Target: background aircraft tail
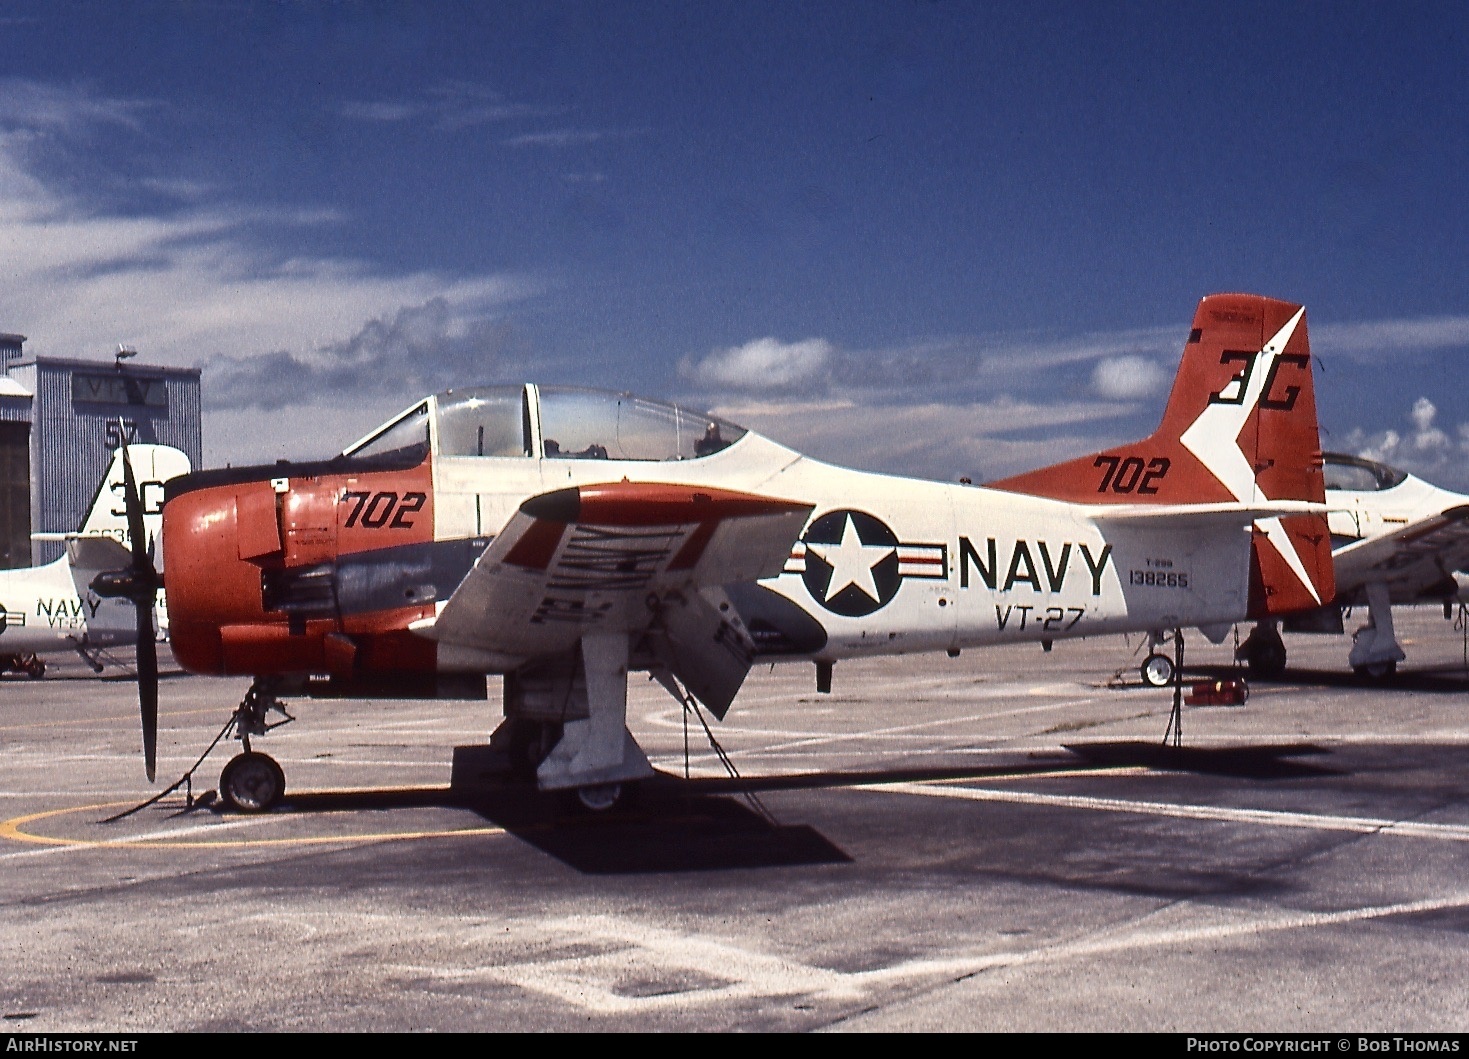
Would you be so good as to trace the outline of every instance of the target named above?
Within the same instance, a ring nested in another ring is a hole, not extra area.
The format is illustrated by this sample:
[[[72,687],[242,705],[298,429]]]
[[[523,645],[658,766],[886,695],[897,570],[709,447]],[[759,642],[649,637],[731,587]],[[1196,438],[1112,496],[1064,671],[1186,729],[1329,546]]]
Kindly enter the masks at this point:
[[[991,488],[1090,505],[1258,503],[1285,500],[1324,503],[1324,484],[1310,350],[1303,306],[1255,295],[1222,294],[1205,297],[1199,304],[1160,426],[1146,439],[989,484]],[[1330,541],[1324,514],[1262,518],[1254,522],[1249,615],[1256,618],[1320,606],[1335,594]]]
[[[191,471],[191,461],[183,451],[169,446],[148,444],[129,444],[128,450],[143,510],[143,522],[147,537],[146,546],[153,555],[155,567],[162,569],[161,528],[164,485],[169,479]],[[124,500],[122,453],[120,449],[115,452],[107,471],[78,530],[79,537],[108,536],[130,549],[130,534]]]

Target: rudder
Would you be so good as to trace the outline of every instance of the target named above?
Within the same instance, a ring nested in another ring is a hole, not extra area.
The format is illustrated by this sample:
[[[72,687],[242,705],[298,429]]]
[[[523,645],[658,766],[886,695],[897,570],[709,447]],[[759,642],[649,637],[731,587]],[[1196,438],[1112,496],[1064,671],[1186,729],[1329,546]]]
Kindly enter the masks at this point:
[[[1257,295],[1220,293],[1200,300],[1159,428],[1146,439],[988,484],[992,488],[1084,504],[1190,504],[1297,500],[1324,504],[1324,483],[1308,335],[1303,306]],[[1253,532],[1250,615],[1257,618],[1316,606],[1329,601],[1335,590],[1325,515],[1259,519]]]

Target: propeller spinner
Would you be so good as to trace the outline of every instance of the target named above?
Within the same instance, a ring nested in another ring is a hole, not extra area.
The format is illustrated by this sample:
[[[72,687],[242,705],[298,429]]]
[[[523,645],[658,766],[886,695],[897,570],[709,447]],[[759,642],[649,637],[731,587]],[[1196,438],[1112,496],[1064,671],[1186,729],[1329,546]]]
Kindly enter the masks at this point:
[[[91,582],[91,590],[103,598],[127,598],[135,605],[137,625],[137,667],[141,724],[146,773],[150,783],[155,779],[157,730],[158,672],[153,613],[158,589],[162,587],[162,581],[148,553],[142,505],[128,451],[124,427],[121,442],[126,510],[131,546],[132,563],[125,569],[100,573]]]

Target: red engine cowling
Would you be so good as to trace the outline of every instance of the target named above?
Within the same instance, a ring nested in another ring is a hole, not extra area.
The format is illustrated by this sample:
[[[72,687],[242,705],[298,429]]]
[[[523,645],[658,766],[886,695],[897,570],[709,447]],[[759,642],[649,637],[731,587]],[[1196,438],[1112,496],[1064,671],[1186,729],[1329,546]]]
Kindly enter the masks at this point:
[[[427,457],[412,466],[376,467],[341,461],[195,472],[170,482],[163,515],[170,636],[175,659],[188,671],[218,675],[406,673],[434,670],[435,645],[407,631],[408,622],[434,614],[435,589],[423,569],[431,565],[434,531],[431,469]]]

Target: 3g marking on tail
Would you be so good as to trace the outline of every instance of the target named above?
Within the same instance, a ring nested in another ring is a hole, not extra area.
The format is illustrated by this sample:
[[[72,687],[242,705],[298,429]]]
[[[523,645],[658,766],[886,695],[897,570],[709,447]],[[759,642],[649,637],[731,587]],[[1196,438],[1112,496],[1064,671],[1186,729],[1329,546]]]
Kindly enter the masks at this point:
[[[1291,364],[1299,370],[1309,370],[1309,355],[1289,353],[1282,353],[1273,357],[1258,402],[1259,407],[1279,411],[1292,411],[1301,392],[1301,386],[1288,385],[1282,398],[1271,397],[1282,364]],[[1210,395],[1210,404],[1230,404],[1239,405],[1245,402],[1251,376],[1260,352],[1225,350],[1221,354],[1220,363],[1244,362],[1245,367],[1226,386]]]

